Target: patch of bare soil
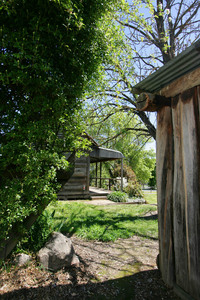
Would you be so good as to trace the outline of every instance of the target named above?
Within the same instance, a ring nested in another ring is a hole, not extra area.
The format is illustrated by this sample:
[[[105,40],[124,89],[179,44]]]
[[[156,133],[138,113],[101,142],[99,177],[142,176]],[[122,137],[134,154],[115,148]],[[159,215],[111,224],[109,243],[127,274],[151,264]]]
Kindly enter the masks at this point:
[[[79,257],[81,263],[79,267],[74,267],[62,270],[55,273],[52,273],[42,269],[34,262],[30,263],[24,267],[11,267],[10,272],[2,271],[0,274],[0,299],[21,299],[19,300],[28,299],[46,300],[53,299],[78,299],[112,299],[127,300],[132,299],[137,300],[148,299],[152,300],[159,299],[179,299],[173,292],[164,285],[159,272],[156,266],[156,259],[158,252],[158,241],[152,240],[142,239],[138,237],[134,237],[125,240],[120,239],[113,243],[109,243],[94,241],[86,241],[75,237],[71,237],[76,253]]]

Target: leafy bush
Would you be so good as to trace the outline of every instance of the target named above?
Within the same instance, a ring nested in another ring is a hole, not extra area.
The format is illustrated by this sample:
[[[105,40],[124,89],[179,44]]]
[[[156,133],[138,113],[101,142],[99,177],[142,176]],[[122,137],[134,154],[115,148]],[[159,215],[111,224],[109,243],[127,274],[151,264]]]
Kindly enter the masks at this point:
[[[126,186],[124,190],[125,190],[125,191],[128,195],[130,198],[135,197],[142,198],[143,196],[141,185],[136,181],[130,181],[127,186]]]
[[[123,192],[119,191],[115,191],[115,192],[110,193],[107,197],[108,200],[116,202],[126,202],[128,197],[127,198],[127,194]]]
[[[156,165],[155,167],[151,172],[151,178],[149,180],[148,185],[149,185],[151,189],[155,189],[156,187]]]
[[[18,243],[16,248],[16,252],[34,252],[34,253],[40,250],[48,240],[49,236],[53,230],[53,218],[55,211],[51,214],[46,211],[44,211],[42,215],[38,218],[25,237]]]

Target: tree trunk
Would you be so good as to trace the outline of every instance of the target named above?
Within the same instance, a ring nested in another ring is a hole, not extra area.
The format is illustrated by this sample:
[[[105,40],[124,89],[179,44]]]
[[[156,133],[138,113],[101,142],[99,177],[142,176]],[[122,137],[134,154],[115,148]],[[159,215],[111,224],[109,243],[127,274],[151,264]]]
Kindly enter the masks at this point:
[[[154,139],[155,141],[156,139],[156,129],[155,127],[151,122],[145,112],[141,111],[137,111],[136,113],[140,118],[147,128],[147,129],[149,133]]]
[[[16,231],[16,225],[15,228],[8,234],[8,239],[2,240],[0,242],[0,261],[5,260],[6,258],[11,252],[14,248],[18,242],[23,236],[17,229]],[[43,211],[46,208],[44,207],[42,211],[38,214],[36,215],[32,214],[28,217],[27,217],[23,223],[24,228],[28,231],[40,215]]]

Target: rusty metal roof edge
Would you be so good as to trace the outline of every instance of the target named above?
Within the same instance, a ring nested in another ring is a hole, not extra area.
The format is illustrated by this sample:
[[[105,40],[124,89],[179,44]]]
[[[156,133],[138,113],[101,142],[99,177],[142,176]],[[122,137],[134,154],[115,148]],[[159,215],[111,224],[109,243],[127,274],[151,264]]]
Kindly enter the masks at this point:
[[[193,44],[181,53],[176,57],[170,61],[165,65],[161,67],[155,72],[150,75],[146,78],[134,86],[133,87],[133,93],[140,94],[138,93],[145,92],[154,92],[158,91],[162,88],[178,78],[194,70],[199,67],[200,67],[200,39]],[[188,64],[188,61],[192,59],[193,60],[193,64]],[[179,66],[181,65],[183,66],[180,70]],[[186,67],[184,69],[184,62]],[[151,88],[152,85],[155,88]],[[171,74],[171,76],[168,75]]]

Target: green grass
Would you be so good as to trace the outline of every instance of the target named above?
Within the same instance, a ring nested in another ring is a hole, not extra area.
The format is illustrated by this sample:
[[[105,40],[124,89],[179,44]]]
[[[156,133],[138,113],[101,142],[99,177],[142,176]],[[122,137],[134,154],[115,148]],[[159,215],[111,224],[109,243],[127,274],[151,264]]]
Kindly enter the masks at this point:
[[[157,204],[157,192],[153,191],[145,191],[144,194],[144,198],[148,204]]]
[[[62,233],[72,235],[74,234],[80,237],[91,240],[110,241],[114,241],[119,238],[128,238],[135,235],[152,239],[158,238],[158,233],[157,216],[145,216],[148,212],[156,210],[156,206],[148,205],[117,205],[97,206],[76,202],[67,202],[58,201],[58,202],[49,206],[47,209],[51,214],[55,210],[53,221],[53,229]]]

